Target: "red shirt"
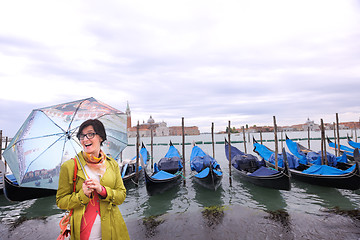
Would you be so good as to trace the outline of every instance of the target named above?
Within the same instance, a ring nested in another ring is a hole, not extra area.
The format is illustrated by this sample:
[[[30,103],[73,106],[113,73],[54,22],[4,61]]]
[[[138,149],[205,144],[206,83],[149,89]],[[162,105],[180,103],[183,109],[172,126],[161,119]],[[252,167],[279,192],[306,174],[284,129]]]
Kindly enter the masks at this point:
[[[97,216],[97,215],[101,216],[100,211],[100,201],[99,196],[97,193],[93,193],[93,197],[89,202],[87,205],[85,212],[82,219],[80,233],[80,240],[88,240],[94,223]],[[101,191],[100,195],[102,198],[106,198],[107,194],[105,187],[102,186],[102,193]]]

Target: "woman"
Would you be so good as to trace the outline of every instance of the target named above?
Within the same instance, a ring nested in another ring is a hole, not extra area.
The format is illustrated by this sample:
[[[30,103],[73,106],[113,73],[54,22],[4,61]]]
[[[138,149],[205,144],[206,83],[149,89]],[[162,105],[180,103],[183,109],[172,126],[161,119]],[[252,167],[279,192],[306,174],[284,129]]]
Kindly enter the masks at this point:
[[[69,210],[73,209],[73,213],[70,220],[71,230],[71,239],[106,239],[130,239],[124,220],[117,205],[123,204],[126,196],[126,191],[120,173],[119,166],[115,160],[105,155],[101,148],[102,144],[106,139],[106,134],[104,126],[98,119],[91,119],[82,123],[79,129],[77,136],[82,146],[83,150],[76,157],[78,172],[77,170],[76,186],[75,193],[73,190],[73,179],[75,164],[74,159],[70,159],[62,164],[59,177],[59,185],[56,196],[56,203],[59,208]],[[82,170],[81,166],[85,167]]]

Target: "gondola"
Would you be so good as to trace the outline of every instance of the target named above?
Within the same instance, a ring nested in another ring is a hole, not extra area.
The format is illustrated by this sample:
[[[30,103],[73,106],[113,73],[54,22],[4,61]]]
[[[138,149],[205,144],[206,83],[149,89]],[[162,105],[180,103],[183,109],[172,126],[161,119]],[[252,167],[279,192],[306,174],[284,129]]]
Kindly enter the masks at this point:
[[[354,161],[354,158],[353,153],[354,149],[340,144],[340,152],[341,154],[345,153],[347,157],[350,161]],[[338,147],[337,148],[337,144],[336,144],[329,139],[329,137],[327,137],[327,141],[330,149],[335,150],[333,151],[337,151]]]
[[[161,193],[177,185],[181,182],[181,171],[183,167],[181,161],[180,155],[176,148],[175,148],[170,140],[170,146],[168,151],[164,158],[160,159],[159,163],[154,165],[154,171],[150,176],[147,171],[144,165],[144,170],[146,187],[148,194],[152,195]]]
[[[352,141],[348,135],[347,136],[348,143],[351,147],[356,148],[360,148],[360,143]]]
[[[52,189],[27,187],[20,187],[17,183],[15,178],[11,175],[5,175],[4,178],[4,187],[3,189],[5,197],[10,201],[22,201],[39,198],[51,196],[56,195],[57,190]]]
[[[298,167],[297,169],[290,167],[291,177],[297,180],[313,184],[327,187],[331,187],[343,189],[355,190],[360,188],[360,175],[359,164],[357,160],[354,165],[349,169],[345,171],[328,166],[324,165],[305,165],[301,164],[301,167],[306,169],[304,171]],[[269,166],[274,167],[274,164],[269,162],[269,157],[275,153],[267,147],[263,145],[258,143],[254,138],[253,140],[254,150],[259,156],[263,157]],[[319,171],[325,172],[325,174],[319,173]],[[281,159],[280,155],[277,156]],[[360,157],[355,158],[358,160]],[[356,151],[358,155],[358,150],[356,150]]]
[[[129,186],[130,183],[134,183],[137,182],[136,179],[136,155],[135,157],[130,160],[131,159],[126,159],[122,161],[119,165],[120,165],[120,169],[121,175],[123,181],[126,186]],[[138,176],[139,178],[138,180],[142,178],[144,176],[143,171],[143,167],[140,165],[142,160],[145,166],[146,167],[149,156],[148,152],[143,142],[142,145],[140,152],[139,159],[139,172]]]
[[[282,190],[291,190],[290,174],[287,163],[286,161],[284,169],[280,171],[266,167],[265,161],[259,161],[257,157],[251,154],[246,154],[241,151],[237,148],[233,146],[230,146],[231,150],[231,159],[232,171],[238,176],[243,179],[256,185],[268,188],[272,188]],[[229,160],[229,146],[227,141],[225,138],[225,153],[228,160]]]
[[[305,164],[316,164],[321,165],[321,152],[316,152],[310,149],[303,146],[299,143],[292,141],[286,134],[286,144],[290,152],[299,159],[299,162]],[[347,157],[345,153],[341,156],[337,157],[333,154],[326,152],[327,160],[329,166],[331,166],[335,167],[339,169],[345,170],[352,166],[353,163],[348,163]]]
[[[193,146],[190,158],[190,166],[192,171],[196,173],[192,178],[194,182],[208,189],[216,191],[221,184],[222,179],[223,175],[221,168],[218,162],[213,158],[207,154],[199,147],[193,144]]]

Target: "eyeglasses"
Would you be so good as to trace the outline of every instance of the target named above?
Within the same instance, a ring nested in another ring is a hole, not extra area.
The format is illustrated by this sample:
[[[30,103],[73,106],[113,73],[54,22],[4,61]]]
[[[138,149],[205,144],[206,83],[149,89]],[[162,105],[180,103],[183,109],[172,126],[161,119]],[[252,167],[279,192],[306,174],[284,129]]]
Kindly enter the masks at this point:
[[[97,133],[93,132],[85,134],[80,134],[79,136],[79,140],[84,140],[85,136],[89,139],[93,139]]]

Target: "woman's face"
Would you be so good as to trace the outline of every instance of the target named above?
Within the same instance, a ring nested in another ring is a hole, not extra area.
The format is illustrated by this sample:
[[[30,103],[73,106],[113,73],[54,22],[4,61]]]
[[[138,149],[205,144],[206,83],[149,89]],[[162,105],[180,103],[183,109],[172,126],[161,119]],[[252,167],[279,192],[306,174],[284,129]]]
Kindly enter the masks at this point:
[[[96,133],[93,127],[91,125],[84,128],[81,135],[80,136],[80,142],[82,146],[84,151],[89,154],[93,155],[95,157],[99,157],[102,138],[97,134]],[[91,138],[92,136],[90,135],[94,135],[93,138]]]

